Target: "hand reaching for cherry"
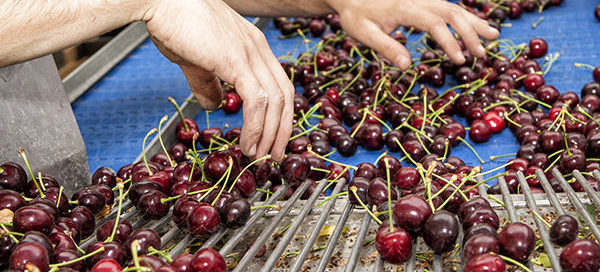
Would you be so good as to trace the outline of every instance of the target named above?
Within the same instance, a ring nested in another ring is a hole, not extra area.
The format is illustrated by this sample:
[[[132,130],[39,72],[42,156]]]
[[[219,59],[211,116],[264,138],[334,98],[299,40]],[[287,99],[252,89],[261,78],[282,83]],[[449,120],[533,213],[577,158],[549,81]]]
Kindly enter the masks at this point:
[[[362,0],[325,0],[339,13],[343,29],[349,34],[380,53],[402,69],[409,69],[411,62],[411,56],[404,46],[388,35],[400,26],[412,26],[430,33],[454,62],[460,65],[466,61],[457,41],[447,27],[448,24],[456,31],[469,50],[476,56],[481,57],[485,54],[485,50],[481,44],[480,37],[487,39],[497,39],[500,33],[485,21],[455,4],[439,0],[397,0],[393,1],[385,0],[366,1]]]

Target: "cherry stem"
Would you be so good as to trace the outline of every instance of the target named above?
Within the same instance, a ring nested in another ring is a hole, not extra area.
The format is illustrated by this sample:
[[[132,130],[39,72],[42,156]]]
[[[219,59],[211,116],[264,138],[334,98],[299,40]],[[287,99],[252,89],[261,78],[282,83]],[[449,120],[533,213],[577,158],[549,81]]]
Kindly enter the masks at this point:
[[[394,130],[387,124],[387,123],[379,118],[369,110],[367,109],[364,110],[368,113],[366,114],[368,114],[372,117],[379,122],[388,129],[388,131]]]
[[[360,66],[359,71],[355,77],[345,86],[342,89],[339,93],[340,95],[342,94],[355,83],[362,74],[364,66],[363,62],[362,64],[362,59],[356,64],[360,63]]]
[[[368,110],[367,110],[363,112],[363,115],[361,120],[356,127],[356,129],[351,133],[350,137],[354,138],[355,136],[358,132],[364,123],[364,122],[366,119],[368,112]]]
[[[554,62],[560,57],[560,53],[558,52],[553,55],[554,54],[548,54],[550,55],[545,58],[548,60],[546,64],[547,64],[546,69],[545,69],[543,74],[546,75],[550,70]]]
[[[157,130],[158,129],[154,128],[147,133],[143,140],[142,145],[142,154],[144,163],[147,169],[150,176],[154,175],[153,174],[147,162],[145,146],[147,139],[149,136],[157,132]]]
[[[253,161],[243,168],[240,172],[236,177],[234,181],[230,187],[228,191],[229,192],[231,192],[237,182],[240,178],[243,173],[253,165],[258,162],[271,158],[271,155],[269,154],[266,155]]]
[[[546,172],[552,168],[559,160],[561,157],[562,156],[558,156],[544,171],[545,172]],[[564,149],[562,150],[561,151],[561,152],[565,150]]]
[[[474,153],[479,160],[481,164],[485,164],[485,162],[479,155],[476,151],[466,140],[459,136],[458,135],[457,139],[464,143],[465,143],[470,150]]]
[[[530,101],[533,101],[551,110],[552,106],[537,99],[524,95],[521,91],[513,89],[512,91],[518,95],[526,99],[520,103],[523,104],[524,104]]]
[[[393,138],[394,140],[397,144],[408,159],[415,165],[417,165],[417,163],[407,152],[397,138]]]
[[[592,70],[596,69],[595,68],[594,66],[588,64],[580,63],[574,63],[574,66],[577,67],[583,67],[588,68]]]
[[[53,268],[56,268],[68,265],[73,264],[77,262],[82,261],[105,250],[104,247],[100,247],[94,251],[75,259],[65,262],[49,265]]]
[[[446,159],[448,154],[448,150],[449,142],[448,138],[445,138],[445,140],[444,145],[445,145],[443,158],[442,162],[445,162]]]
[[[172,97],[168,97],[169,102],[174,105],[183,125],[186,132],[189,132],[190,130],[186,122],[182,111],[181,110],[180,106],[177,103]]]
[[[544,16],[542,16],[531,25],[532,29],[534,29],[541,24],[544,20]]]
[[[532,272],[531,270],[521,263],[511,258],[499,254],[497,255],[505,261],[509,263],[519,267],[520,268],[527,272]],[[491,252],[491,254],[497,254],[492,252]]]
[[[146,255],[158,255],[166,260],[167,260],[168,263],[170,263],[173,261],[171,257],[167,252],[155,249],[154,247],[150,246],[148,249],[148,254]]]
[[[33,172],[28,161],[25,151],[23,148],[20,148],[18,152],[23,159],[26,165],[26,167],[31,176],[33,182],[38,190],[41,197],[44,198],[45,196],[44,192],[40,186],[41,183],[43,183],[41,178],[39,179],[39,183],[36,179],[36,177]]]
[[[493,161],[497,159],[502,158],[515,156],[518,154],[516,153],[510,153],[508,154],[492,156],[489,157],[490,160]]]
[[[119,192],[119,197],[117,214],[115,218],[113,229],[111,233],[111,236],[107,238],[104,242],[105,243],[111,242],[113,241],[116,234],[120,218],[122,210],[122,206],[123,194],[124,187],[123,182],[119,181],[117,185]]]
[[[319,208],[324,204],[334,198],[336,198],[343,195],[347,195],[348,194],[347,190],[346,192],[341,192],[337,194],[329,196],[318,205],[317,208]]]
[[[0,174],[4,172],[5,171],[1,166],[0,169]]]
[[[64,186],[60,186],[59,192],[56,203],[56,208],[59,208],[59,204],[61,199],[64,188]]]
[[[384,158],[384,162],[386,167],[387,189],[387,195],[388,209],[389,223],[390,221],[389,227],[390,225],[390,232],[394,232],[393,221],[392,215],[391,196],[391,190],[392,190],[391,186],[390,175],[388,158]]]
[[[133,240],[130,247],[132,258],[134,262],[135,267],[139,269],[140,267],[140,265],[138,257],[138,253],[137,249],[139,246],[139,241],[140,240],[136,239],[134,240]]]
[[[279,210],[280,210],[283,208],[279,205],[262,205],[258,206],[253,206],[249,209],[254,210],[262,208],[273,208]]]
[[[373,213],[363,202],[360,198],[357,193],[357,187],[351,185],[350,190],[359,203],[373,219],[376,222],[380,225],[382,224],[382,221],[377,218]],[[392,224],[392,222],[389,223]]]
[[[530,209],[530,212],[534,214],[534,216],[535,216],[542,221],[547,228],[550,228],[551,226],[551,224],[546,221],[538,212],[532,209]]]
[[[164,153],[166,155],[171,167],[175,167],[175,165],[171,158],[170,157],[169,153],[166,148],[162,139],[161,130],[162,124],[166,121],[168,120],[168,115],[166,115],[161,118],[161,119],[158,126],[158,138]]]
[[[16,237],[15,238],[13,234],[17,234],[9,230],[8,229],[4,224],[0,224],[0,226],[3,230],[13,241],[13,242],[18,243],[19,243],[19,241]]]
[[[600,126],[600,122],[593,117],[588,113],[584,111],[580,105],[577,105],[577,110],[584,115],[596,123],[596,126],[597,124],[599,128]]]
[[[519,128],[521,127],[521,125],[512,120],[508,115],[505,115],[504,117],[507,121],[516,126]]]
[[[566,151],[567,149],[568,156],[572,156],[572,153],[571,153],[567,139],[567,134],[565,133],[563,133],[563,140],[565,145]],[[564,126],[563,124],[563,128],[564,130]]]
[[[462,192],[459,188],[463,186],[466,183],[467,179],[463,179],[459,185],[457,187],[448,197],[437,209],[440,210],[444,208],[454,196],[457,192]],[[442,190],[441,189],[438,193],[442,192]],[[453,180],[449,181],[453,183]],[[453,177],[455,177],[454,174]]]
[[[418,134],[419,134],[425,138],[430,142],[433,142],[433,139],[432,139],[428,136],[422,131],[419,130],[415,128],[410,125],[405,121],[403,124],[403,126],[408,128],[412,131],[413,131]]]
[[[376,166],[377,164],[381,158],[382,158],[389,153],[388,152],[387,150],[385,151],[377,157],[374,163]]]
[[[357,167],[350,165],[341,163],[322,156],[319,154],[313,151],[311,147],[309,146],[307,149],[309,152],[310,153],[328,162],[337,164],[343,166],[347,168],[350,168],[356,171]]]

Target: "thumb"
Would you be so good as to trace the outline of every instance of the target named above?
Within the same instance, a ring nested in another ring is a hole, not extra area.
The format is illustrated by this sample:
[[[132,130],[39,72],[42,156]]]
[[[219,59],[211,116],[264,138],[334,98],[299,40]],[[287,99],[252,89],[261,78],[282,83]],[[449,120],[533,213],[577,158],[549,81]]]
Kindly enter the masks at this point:
[[[206,110],[215,110],[220,106],[223,99],[223,91],[220,82],[214,74],[200,67],[191,65],[180,65],[181,68],[187,80],[192,92],[196,98],[201,107]]]
[[[374,49],[385,57],[404,70],[410,68],[411,60],[410,54],[403,45],[382,31],[378,26],[371,22],[367,22],[359,31],[361,32],[353,36],[360,37],[361,42]]]

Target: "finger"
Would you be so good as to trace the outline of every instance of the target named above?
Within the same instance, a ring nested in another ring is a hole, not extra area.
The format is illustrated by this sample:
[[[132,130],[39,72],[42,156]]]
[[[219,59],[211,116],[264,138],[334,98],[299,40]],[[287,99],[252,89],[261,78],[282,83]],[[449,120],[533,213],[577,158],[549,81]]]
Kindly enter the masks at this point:
[[[283,158],[288,141],[292,131],[293,111],[293,101],[294,87],[276,58],[273,54],[263,34],[258,30],[254,26],[250,25],[251,29],[259,32],[254,32],[255,37],[254,41],[255,45],[263,54],[260,55],[274,79],[283,97],[283,107],[278,129],[271,149],[271,154],[274,160],[281,161]]]
[[[423,15],[424,19],[430,21],[426,25],[425,23],[424,27],[419,27],[429,32],[437,42],[443,48],[446,53],[454,63],[461,64],[465,62],[465,58],[459,45],[456,39],[449,30],[444,20],[436,15],[429,13]],[[425,19],[428,17],[429,19]]]
[[[223,98],[223,90],[216,76],[212,73],[198,66],[180,65],[181,68],[187,80],[192,92],[196,98],[201,107],[207,110],[216,110],[220,105]]]
[[[242,99],[244,104],[243,107],[243,124],[240,139],[240,147],[245,155],[252,158],[256,155],[258,143],[263,131],[268,100],[267,92],[260,86],[254,74],[250,72],[250,67],[246,67],[248,72],[242,74],[234,83],[236,90]]]
[[[467,11],[461,8],[463,11],[463,15],[476,32],[482,37],[487,40],[494,40],[498,38],[500,34],[497,29],[489,25],[486,21]]]
[[[459,13],[452,13],[447,15],[448,17],[447,19],[450,23],[453,28],[459,35],[462,39],[466,46],[472,53],[478,57],[483,57],[486,53],[477,34],[473,29],[466,21],[465,17]]]
[[[410,54],[402,44],[385,33],[376,25],[370,21],[367,21],[361,25],[361,28],[355,36],[357,37],[361,37],[361,42],[374,49],[402,69],[409,69],[411,62]]]

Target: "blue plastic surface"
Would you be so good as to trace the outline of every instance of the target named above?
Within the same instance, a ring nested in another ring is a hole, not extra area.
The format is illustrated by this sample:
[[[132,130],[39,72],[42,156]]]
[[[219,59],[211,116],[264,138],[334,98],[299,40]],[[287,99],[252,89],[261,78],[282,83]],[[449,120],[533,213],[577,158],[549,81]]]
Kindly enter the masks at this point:
[[[146,41],[73,105],[73,108],[87,147],[91,171],[101,166],[107,166],[117,169],[121,166],[130,162],[140,153],[142,140],[147,131],[156,126],[163,115],[172,113],[173,109],[166,99],[169,95],[181,102],[189,93],[189,88],[181,72],[158,52],[150,41]],[[513,27],[503,27],[501,38],[513,40],[516,44],[527,43],[533,36],[542,38],[549,42],[549,53],[560,52],[560,58],[554,64],[549,74],[545,76],[546,83],[553,85],[561,92],[574,91],[579,94],[581,87],[592,79],[591,70],[583,68],[576,68],[572,65],[577,62],[600,65],[600,24],[593,16],[594,7],[599,3],[595,0],[565,0],[561,7],[550,7],[542,13],[527,13],[517,20],[507,20]],[[509,130],[505,130],[501,133],[493,135],[488,143],[472,144],[486,162],[483,166],[484,170],[492,169],[505,163],[509,158],[504,158],[491,162],[488,156],[515,153],[520,146]],[[279,32],[270,24],[265,33],[275,55],[279,56],[295,51],[299,38],[278,40]],[[346,163],[355,165],[364,161],[372,162],[385,150],[375,151],[367,151],[360,148],[355,156],[346,159],[337,153],[330,158]],[[223,127],[226,123],[231,127],[241,127],[241,114],[227,115],[221,111],[210,113],[210,125]],[[461,158],[468,164],[479,165],[477,159],[463,143],[452,150],[452,154]],[[197,115],[196,120],[201,127],[206,126],[205,113]],[[531,24],[537,21],[542,15],[545,19],[536,29],[532,29]],[[447,82],[442,91],[456,84],[447,78]],[[301,44],[297,51],[291,55],[295,56],[304,48]],[[411,35],[410,40],[416,41],[417,35]],[[391,154],[401,157],[400,152]]]

